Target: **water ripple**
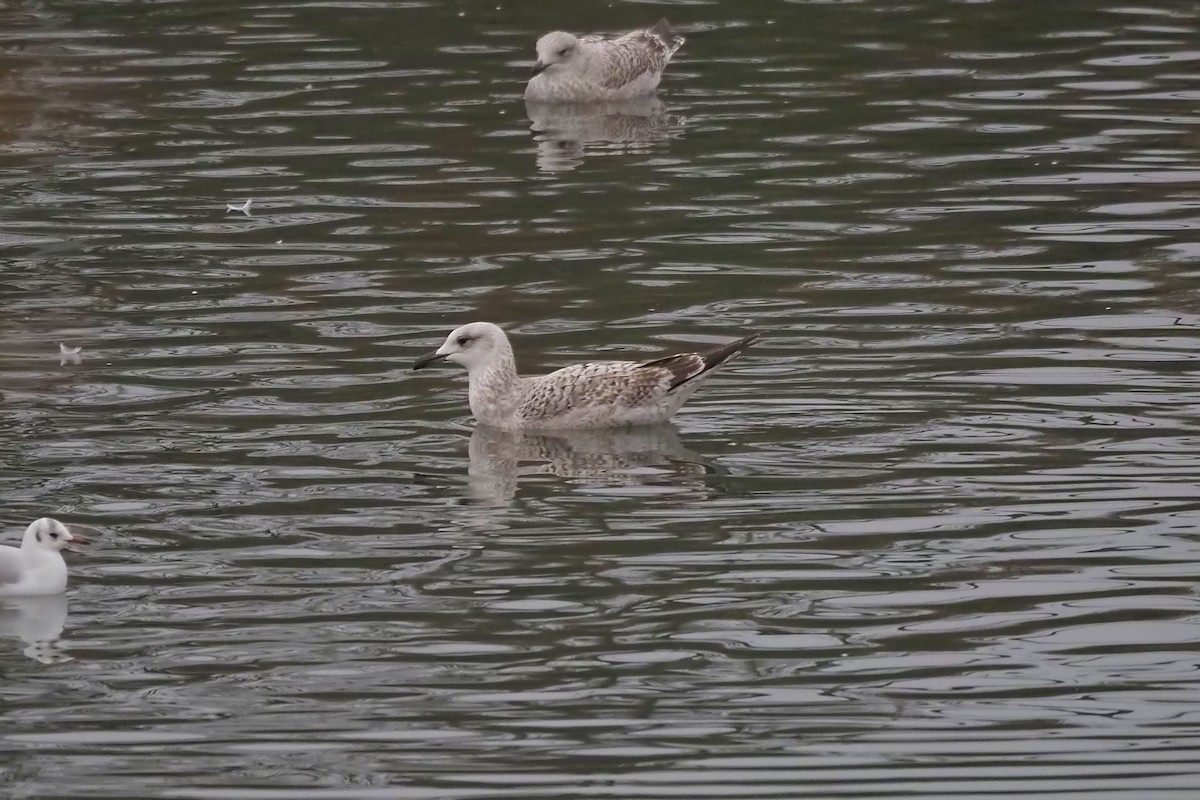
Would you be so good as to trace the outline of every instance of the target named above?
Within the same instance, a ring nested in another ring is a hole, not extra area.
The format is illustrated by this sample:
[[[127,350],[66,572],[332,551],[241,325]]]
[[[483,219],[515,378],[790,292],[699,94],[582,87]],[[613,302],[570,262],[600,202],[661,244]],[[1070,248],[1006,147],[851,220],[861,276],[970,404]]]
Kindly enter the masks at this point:
[[[354,1],[233,9],[203,6],[12,8],[0,11],[0,181],[11,202],[0,224],[0,462],[9,534],[46,512],[99,529],[88,557],[72,557],[73,589],[56,603],[0,602],[4,703],[0,777],[17,795],[182,798],[926,796],[1189,798],[1196,787],[1197,431],[1195,239],[1197,14],[1177,5],[835,4],[785,3],[767,12],[712,6],[678,6],[670,16],[689,38],[653,103],[591,111],[527,108],[519,98],[543,19],[532,5]],[[691,400],[672,427],[590,435],[504,434],[472,426],[461,372],[411,373],[411,360],[469,317],[503,322],[531,372],[590,358],[643,358],[763,329],[768,336]],[[82,347],[79,364],[60,363],[59,342]],[[612,15],[573,24],[611,29]]]

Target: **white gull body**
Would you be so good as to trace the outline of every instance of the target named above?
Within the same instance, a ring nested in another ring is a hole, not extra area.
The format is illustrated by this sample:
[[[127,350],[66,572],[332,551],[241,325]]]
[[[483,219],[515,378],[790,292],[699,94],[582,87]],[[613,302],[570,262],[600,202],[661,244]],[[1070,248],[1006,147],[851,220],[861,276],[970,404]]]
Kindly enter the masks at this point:
[[[0,546],[0,596],[37,595],[59,594],[65,591],[68,578],[67,566],[60,551],[74,541],[82,541],[81,537],[72,535],[65,525],[53,518],[41,518],[30,524],[26,530],[20,547]]]
[[[442,360],[457,363],[468,369],[470,409],[479,422],[508,430],[589,430],[661,423],[670,419],[713,372],[761,337],[756,333],[707,352],[678,354],[647,362],[615,361],[576,364],[542,376],[519,376],[512,349],[505,332],[492,323],[474,322],[453,330],[439,349],[420,358],[413,365],[414,370]]]
[[[672,32],[667,21],[663,18],[651,28],[636,30],[614,38],[593,35],[578,37],[564,31],[556,31],[543,35],[536,44],[537,60],[525,92],[527,101],[550,103],[583,103],[619,101],[651,93],[655,90],[671,57],[684,44],[684,38]]]

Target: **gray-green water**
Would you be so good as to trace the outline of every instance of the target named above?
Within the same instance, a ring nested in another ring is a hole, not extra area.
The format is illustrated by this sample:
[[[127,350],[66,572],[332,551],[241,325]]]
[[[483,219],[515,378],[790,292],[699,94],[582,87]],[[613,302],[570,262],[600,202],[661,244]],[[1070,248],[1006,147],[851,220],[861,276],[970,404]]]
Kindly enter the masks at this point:
[[[0,603],[0,777],[10,798],[787,798],[1193,798],[1200,789],[1200,428],[1200,238],[1200,14],[1193,3],[1019,2],[596,4],[485,2],[76,2],[7,4],[0,12],[0,465],[6,540],[43,513],[102,530],[64,599]],[[770,335],[692,400],[670,429],[560,439],[473,433],[459,371],[409,373],[407,365],[457,324],[482,317],[506,325],[529,371],[594,357],[644,357],[764,330]],[[653,105],[605,120],[570,113],[530,120],[520,95],[537,34],[556,27],[614,30],[667,14],[689,37]],[[84,346],[81,364],[59,364],[58,342]],[[224,211],[253,197],[251,217]]]

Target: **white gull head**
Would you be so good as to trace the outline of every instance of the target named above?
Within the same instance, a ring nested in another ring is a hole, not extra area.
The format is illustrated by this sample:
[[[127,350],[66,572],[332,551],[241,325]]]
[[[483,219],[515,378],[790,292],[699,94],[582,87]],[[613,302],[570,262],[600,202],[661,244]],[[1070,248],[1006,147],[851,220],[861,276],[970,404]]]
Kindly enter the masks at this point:
[[[72,533],[60,522],[51,518],[41,518],[29,525],[26,530],[20,547],[0,546],[0,596],[43,595],[59,594],[66,589],[68,575],[67,568],[61,552],[72,544],[86,541],[83,537]]]
[[[577,37],[567,32],[561,31],[553,31],[542,36],[537,42],[535,47],[537,59],[532,71],[533,76],[556,67],[566,66],[577,52],[579,42]]]
[[[435,351],[419,358],[413,363],[413,369],[419,369],[439,361],[448,361],[465,367],[469,373],[485,370],[500,361],[512,362],[512,351],[506,335],[500,327],[488,322],[474,322],[459,327],[450,333],[441,347]]]
[[[64,524],[52,518],[44,517],[33,522],[27,527],[22,542],[22,549],[33,549],[57,552],[62,550],[77,539],[67,528]]]

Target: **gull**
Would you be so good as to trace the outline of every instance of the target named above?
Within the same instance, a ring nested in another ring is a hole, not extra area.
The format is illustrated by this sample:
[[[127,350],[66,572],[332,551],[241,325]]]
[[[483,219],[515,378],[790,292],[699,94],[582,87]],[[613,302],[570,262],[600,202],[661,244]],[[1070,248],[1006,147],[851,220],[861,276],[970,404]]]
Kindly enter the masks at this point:
[[[44,517],[30,524],[26,530],[20,547],[0,546],[0,596],[59,594],[65,591],[68,576],[66,564],[61,554],[62,550],[72,543],[86,543],[87,539],[77,534],[72,534],[63,523],[51,518]]]
[[[636,30],[615,38],[593,35],[579,37],[563,31],[550,32],[541,37],[536,44],[537,60],[526,88],[525,96],[528,101],[555,103],[584,103],[622,100],[651,93],[655,90],[671,57],[684,43],[684,38],[672,32],[665,18],[650,28]]]
[[[444,360],[459,364],[468,369],[470,409],[479,422],[499,428],[511,430],[581,430],[657,424],[668,421],[713,372],[762,337],[756,333],[706,352],[676,354],[648,362],[616,361],[576,364],[542,376],[520,377],[517,372],[512,348],[504,331],[490,322],[473,322],[453,330],[440,348],[415,360],[413,370]]]
[[[251,216],[250,212],[253,199],[247,199],[242,205],[226,204],[226,213],[239,212],[247,216]]]
[[[77,365],[81,363],[81,359],[80,354],[83,346],[75,347],[69,347],[60,342],[59,344],[60,362],[60,366],[64,366],[68,364],[72,364]]]

